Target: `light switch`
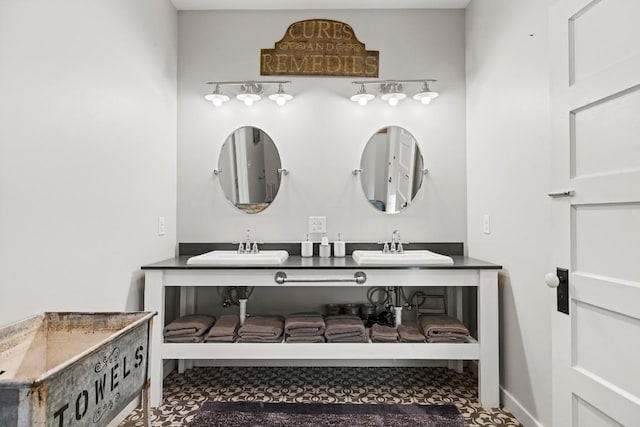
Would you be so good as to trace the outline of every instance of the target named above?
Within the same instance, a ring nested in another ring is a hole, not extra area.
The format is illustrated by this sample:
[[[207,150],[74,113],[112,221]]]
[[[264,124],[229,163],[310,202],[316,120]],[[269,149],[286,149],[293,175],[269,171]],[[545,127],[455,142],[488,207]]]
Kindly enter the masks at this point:
[[[491,234],[490,219],[490,218],[489,214],[484,214],[483,217],[483,233],[486,234]]]
[[[164,236],[165,234],[165,217],[163,216],[159,216],[158,219],[158,236]]]

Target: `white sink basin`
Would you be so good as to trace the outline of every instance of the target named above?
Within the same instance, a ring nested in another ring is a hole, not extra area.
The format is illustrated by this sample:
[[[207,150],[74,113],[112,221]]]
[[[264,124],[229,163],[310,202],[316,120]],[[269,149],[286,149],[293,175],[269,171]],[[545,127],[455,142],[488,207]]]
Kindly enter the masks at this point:
[[[383,253],[379,250],[357,250],[352,253],[353,260],[360,265],[452,265],[454,260],[450,257],[432,252],[427,250],[407,250],[402,253]]]
[[[264,250],[257,253],[238,253],[234,251],[215,250],[210,252],[189,258],[186,264],[193,265],[280,265],[290,256],[286,250]]]

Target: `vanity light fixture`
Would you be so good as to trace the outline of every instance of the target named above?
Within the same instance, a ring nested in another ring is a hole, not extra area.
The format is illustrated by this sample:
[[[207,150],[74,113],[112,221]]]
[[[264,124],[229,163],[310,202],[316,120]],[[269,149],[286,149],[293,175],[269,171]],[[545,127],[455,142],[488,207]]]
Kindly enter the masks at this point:
[[[223,103],[228,101],[230,100],[229,96],[226,95],[221,92],[219,83],[218,85],[217,83],[214,90],[212,93],[205,96],[205,99],[211,102],[216,107],[220,107]]]
[[[237,99],[245,103],[246,106],[252,106],[256,102],[260,101],[261,97],[260,95],[263,91],[262,85],[252,82],[241,85],[241,90],[242,92],[236,95],[236,99]]]
[[[415,94],[413,97],[414,100],[419,101],[424,104],[428,104],[435,98],[439,96],[438,92],[431,91],[428,84],[428,81],[424,81],[421,92]]]
[[[356,94],[350,97],[350,100],[358,103],[359,105],[364,106],[370,101],[376,97],[373,94],[367,93],[366,89],[363,83],[360,88]]]
[[[388,102],[390,106],[396,106],[399,102],[407,97],[406,89],[413,84],[418,83],[422,83],[421,91],[412,96],[413,99],[427,105],[440,93],[432,91],[429,87],[429,82],[435,82],[438,80],[430,79],[417,79],[413,80],[385,80],[355,81],[351,83],[360,85],[358,92],[349,98],[360,105],[364,106],[376,97],[372,94],[367,93],[365,85],[378,85],[381,95],[381,99]]]
[[[247,106],[251,106],[262,99],[262,95],[269,87],[277,85],[277,91],[268,97],[281,106],[294,97],[285,91],[283,86],[291,81],[281,81],[233,81],[207,82],[207,84],[215,85],[215,89],[212,93],[205,96],[205,99],[213,103],[214,106],[219,107],[231,98],[227,95],[222,93],[221,86],[238,86],[240,91],[234,97],[243,102]]]
[[[269,99],[275,101],[277,105],[281,106],[285,105],[287,101],[292,100],[293,96],[285,92],[283,88],[283,84],[281,82],[278,86],[278,89],[276,93],[269,95]]]
[[[380,90],[382,94],[381,99],[388,102],[390,106],[396,106],[400,100],[406,99],[406,94],[402,92],[403,87],[401,83],[391,82],[393,83],[382,83],[380,86]]]

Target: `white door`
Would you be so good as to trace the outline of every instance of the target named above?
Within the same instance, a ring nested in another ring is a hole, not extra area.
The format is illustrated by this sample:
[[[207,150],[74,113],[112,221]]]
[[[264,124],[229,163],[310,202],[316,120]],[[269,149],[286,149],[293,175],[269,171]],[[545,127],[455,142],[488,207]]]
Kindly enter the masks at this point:
[[[416,149],[416,143],[412,135],[401,128],[398,135],[397,154],[398,161],[397,174],[397,202],[399,210],[411,204],[412,200]]]
[[[554,311],[552,315],[553,375],[553,418],[555,427],[640,426],[640,0],[557,0],[550,12],[551,94],[551,193],[573,192],[568,196],[551,194],[553,266],[569,269],[569,315]]]
[[[398,138],[399,128],[394,126],[388,128],[387,137],[387,144],[388,150],[387,159],[387,181],[386,208],[386,213],[394,213],[398,212],[397,195],[397,181],[398,159],[397,155],[398,153]]]

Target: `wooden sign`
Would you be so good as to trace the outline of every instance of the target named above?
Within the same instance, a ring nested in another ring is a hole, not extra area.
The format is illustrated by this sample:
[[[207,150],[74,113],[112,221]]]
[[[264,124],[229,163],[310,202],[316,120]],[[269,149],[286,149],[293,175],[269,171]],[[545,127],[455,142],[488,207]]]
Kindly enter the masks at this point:
[[[314,19],[297,22],[289,26],[283,38],[275,44],[275,49],[261,49],[260,75],[333,76],[364,77],[378,77],[379,51],[365,51],[365,45],[357,39],[351,26],[342,22],[323,19]]]

